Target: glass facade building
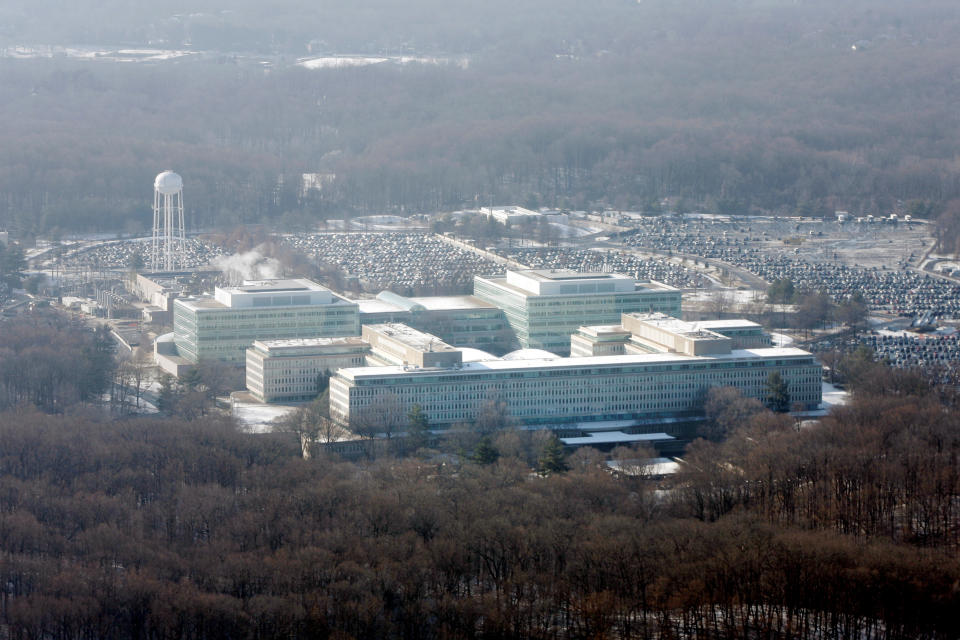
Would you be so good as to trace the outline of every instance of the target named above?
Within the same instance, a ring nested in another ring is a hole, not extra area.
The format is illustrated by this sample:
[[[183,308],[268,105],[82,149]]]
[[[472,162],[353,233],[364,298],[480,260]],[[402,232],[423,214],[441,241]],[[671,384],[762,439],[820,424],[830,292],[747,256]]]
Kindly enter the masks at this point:
[[[475,277],[473,295],[502,309],[519,347],[541,349],[564,355],[570,353],[570,337],[580,326],[618,323],[622,314],[632,312],[658,312],[677,317],[681,316],[681,290],[655,282],[639,282],[625,275],[601,273],[581,273],[565,270],[541,270],[508,271],[504,277]]]
[[[178,354],[193,363],[212,360],[241,365],[246,361],[246,350],[257,340],[351,336],[359,335],[358,305],[309,280],[273,280],[261,282],[249,282],[240,287],[216,289],[214,297],[178,299],[174,304],[174,339]]]

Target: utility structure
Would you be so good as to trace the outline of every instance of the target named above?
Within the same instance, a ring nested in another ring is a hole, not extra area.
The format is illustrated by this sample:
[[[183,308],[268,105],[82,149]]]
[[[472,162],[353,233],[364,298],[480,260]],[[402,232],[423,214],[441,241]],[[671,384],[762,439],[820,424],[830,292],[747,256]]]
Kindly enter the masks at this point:
[[[152,271],[172,271],[186,267],[186,250],[182,193],[183,183],[181,176],[167,169],[157,176],[154,183],[153,225],[150,266]]]

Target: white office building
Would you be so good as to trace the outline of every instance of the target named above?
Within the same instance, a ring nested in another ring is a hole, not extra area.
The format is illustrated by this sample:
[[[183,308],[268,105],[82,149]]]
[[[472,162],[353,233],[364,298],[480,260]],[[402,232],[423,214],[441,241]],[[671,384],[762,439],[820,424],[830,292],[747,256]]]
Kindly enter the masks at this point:
[[[179,356],[193,363],[209,359],[241,365],[246,361],[246,350],[257,340],[353,336],[358,336],[360,332],[357,304],[335,294],[325,287],[306,279],[248,281],[239,287],[216,288],[214,296],[176,299],[173,305],[174,341]]]
[[[520,347],[542,349],[564,355],[570,351],[570,337],[580,326],[613,324],[619,321],[622,313],[639,312],[658,312],[677,317],[681,315],[681,290],[653,281],[642,282],[625,275],[613,273],[581,273],[563,269],[533,269],[529,270],[510,270],[502,277],[475,277],[474,295],[502,309]]]
[[[573,422],[630,420],[645,421],[701,414],[707,390],[715,386],[734,386],[748,397],[765,400],[770,373],[779,372],[787,384],[792,405],[810,410],[821,403],[821,368],[810,353],[796,348],[735,348],[734,338],[657,315],[646,317],[639,315],[624,316],[621,325],[638,345],[646,345],[646,352],[564,358],[533,352],[528,359],[508,356],[446,367],[385,366],[341,369],[330,381],[330,416],[347,424],[387,402],[404,412],[419,404],[434,426],[472,421],[491,399],[504,402],[511,416],[524,424],[557,424]]]

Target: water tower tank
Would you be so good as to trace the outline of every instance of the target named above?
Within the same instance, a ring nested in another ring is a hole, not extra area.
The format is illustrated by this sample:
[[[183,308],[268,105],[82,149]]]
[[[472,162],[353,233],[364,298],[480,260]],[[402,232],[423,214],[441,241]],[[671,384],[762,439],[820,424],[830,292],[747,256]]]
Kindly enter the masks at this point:
[[[183,182],[181,176],[173,171],[168,170],[161,173],[156,177],[154,185],[156,190],[163,195],[171,195],[179,192],[183,186]]]

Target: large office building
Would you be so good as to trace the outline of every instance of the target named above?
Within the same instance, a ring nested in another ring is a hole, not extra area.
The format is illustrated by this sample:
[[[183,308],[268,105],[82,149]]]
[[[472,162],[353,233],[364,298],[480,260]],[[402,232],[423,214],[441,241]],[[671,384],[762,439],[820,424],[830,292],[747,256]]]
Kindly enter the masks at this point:
[[[459,363],[449,366],[390,366],[341,369],[330,381],[330,416],[347,424],[388,401],[405,413],[414,405],[421,406],[431,423],[439,426],[474,420],[490,400],[503,401],[510,415],[520,423],[554,425],[592,421],[661,421],[682,416],[701,415],[707,390],[715,386],[733,386],[746,396],[764,401],[769,374],[779,372],[787,384],[792,405],[811,410],[821,403],[821,368],[810,353],[796,348],[744,348],[732,337],[659,314],[626,314],[621,318],[620,333],[627,332],[638,351],[616,355],[593,355],[585,357],[559,357],[546,352],[526,350],[499,358]],[[613,327],[592,333],[602,336],[615,332]],[[746,322],[740,329],[753,331]]]
[[[193,363],[210,360],[241,364],[246,361],[246,351],[257,340],[352,336],[357,336],[360,332],[357,304],[339,296],[323,286],[305,279],[289,280],[248,281],[241,286],[226,288],[216,288],[214,296],[177,299],[174,303],[174,340],[179,356]]]
[[[570,349],[570,337],[580,326],[613,324],[619,321],[622,313],[639,312],[658,312],[677,317],[681,315],[681,290],[655,282],[640,282],[628,276],[612,273],[580,273],[568,270],[534,269],[530,270],[510,270],[502,277],[475,277],[474,296],[502,309],[520,347],[546,350],[559,354],[568,354]]]

